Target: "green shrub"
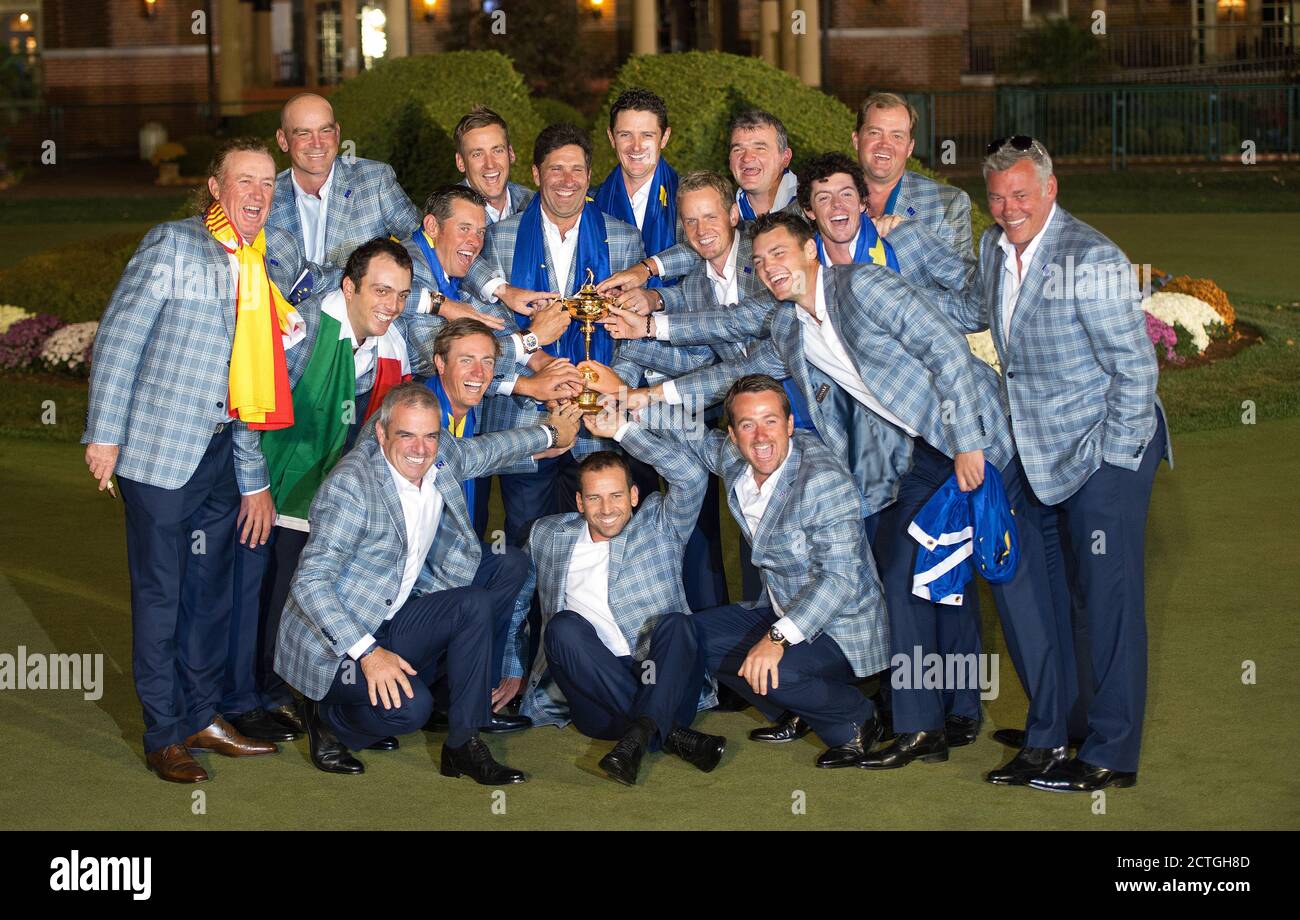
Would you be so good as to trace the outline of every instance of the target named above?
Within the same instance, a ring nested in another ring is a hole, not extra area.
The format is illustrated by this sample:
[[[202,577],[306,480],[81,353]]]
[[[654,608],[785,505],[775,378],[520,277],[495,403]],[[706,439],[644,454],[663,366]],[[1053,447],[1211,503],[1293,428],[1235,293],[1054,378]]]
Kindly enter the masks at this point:
[[[588,130],[593,127],[590,119],[577,109],[562,100],[545,97],[533,97],[532,106],[543,126],[548,125],[567,122]]]
[[[263,140],[268,146],[275,160],[277,170],[287,169],[290,164],[288,155],[280,150],[275,135],[280,126],[280,108],[276,107],[260,111],[234,116],[228,116],[225,120],[221,134],[216,144],[227,138],[238,137],[253,137]],[[198,173],[189,174],[182,172],[187,175],[203,175],[208,165],[208,161],[204,161]]]
[[[0,271],[0,302],[20,306],[33,313],[49,312],[69,323],[99,320],[126,265],[143,235],[130,233],[56,247],[27,257],[10,267]]]
[[[661,55],[631,56],[613,80],[606,100],[592,127],[593,159],[593,184],[601,181],[618,164],[605,132],[610,109],[620,92],[642,86],[660,95],[667,104],[673,132],[664,155],[680,173],[700,169],[727,170],[728,154],[727,125],[733,115],[746,108],[761,108],[778,116],[785,125],[794,154],[791,167],[797,174],[800,162],[816,154],[838,150],[856,158],[851,139],[856,114],[836,98],[804,85],[793,76],[758,59],[717,52],[690,52]],[[975,242],[992,222],[986,211],[972,204],[972,222]],[[945,181],[912,159],[908,167],[941,182]]]
[[[503,54],[487,51],[458,51],[388,60],[346,82],[331,97],[345,144],[353,142],[355,155],[391,163],[402,186],[415,201],[422,201],[435,185],[461,180],[455,166],[452,134],[459,119],[476,104],[487,105],[505,117],[518,159],[510,175],[516,182],[531,183],[531,151],[542,124],[521,77]]]
[[[180,142],[186,151],[179,161],[180,175],[187,177],[203,177],[207,175],[207,171],[217,148],[221,144],[221,139],[211,135],[197,135],[186,137]]]

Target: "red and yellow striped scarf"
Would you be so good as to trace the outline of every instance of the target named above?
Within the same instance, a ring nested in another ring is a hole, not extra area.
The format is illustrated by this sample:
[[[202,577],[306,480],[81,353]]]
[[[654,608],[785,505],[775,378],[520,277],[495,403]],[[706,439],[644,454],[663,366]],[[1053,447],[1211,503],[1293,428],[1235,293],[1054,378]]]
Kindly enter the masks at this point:
[[[228,252],[234,254],[238,263],[238,281],[235,336],[230,359],[228,407],[232,416],[243,421],[252,429],[272,430],[290,427],[293,423],[293,408],[282,335],[289,331],[294,311],[268,276],[265,264],[265,231],[260,231],[252,243],[243,243],[219,202],[213,202],[204,218],[205,227]]]

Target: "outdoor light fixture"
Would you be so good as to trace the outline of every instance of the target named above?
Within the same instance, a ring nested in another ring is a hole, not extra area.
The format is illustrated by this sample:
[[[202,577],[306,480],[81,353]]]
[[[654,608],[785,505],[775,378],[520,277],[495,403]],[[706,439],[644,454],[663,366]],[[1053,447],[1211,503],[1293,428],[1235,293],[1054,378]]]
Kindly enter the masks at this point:
[[[1245,10],[1247,4],[1245,0],[1217,0],[1217,7],[1220,12],[1226,11],[1230,19],[1235,18],[1236,12]]]
[[[434,18],[434,13],[436,6],[437,0],[423,0],[424,12],[424,18],[426,22],[432,22]]]
[[[143,16],[149,20],[157,16],[157,0],[143,0]]]

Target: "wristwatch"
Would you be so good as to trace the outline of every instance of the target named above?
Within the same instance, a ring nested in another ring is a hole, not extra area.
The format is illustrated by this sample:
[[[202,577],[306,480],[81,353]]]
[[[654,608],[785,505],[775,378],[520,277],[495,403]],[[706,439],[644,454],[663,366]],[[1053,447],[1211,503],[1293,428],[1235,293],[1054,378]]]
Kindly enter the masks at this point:
[[[525,353],[531,355],[537,351],[541,347],[538,338],[534,332],[528,332],[522,335],[522,341]]]
[[[771,641],[785,648],[789,647],[790,643],[784,636],[780,630],[774,626],[770,628],[768,636]]]
[[[429,312],[434,315],[439,315],[442,307],[446,299],[445,295],[440,292],[431,292],[430,301],[430,307]]]
[[[543,423],[539,426],[549,431],[551,440],[551,448],[557,445],[559,440],[558,435],[558,430],[554,425],[547,423]]]

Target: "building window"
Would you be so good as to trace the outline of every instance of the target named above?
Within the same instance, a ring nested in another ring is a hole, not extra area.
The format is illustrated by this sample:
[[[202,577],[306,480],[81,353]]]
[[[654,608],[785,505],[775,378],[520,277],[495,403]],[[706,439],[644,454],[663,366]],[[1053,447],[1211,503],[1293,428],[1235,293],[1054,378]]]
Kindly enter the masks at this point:
[[[364,69],[371,69],[375,62],[385,57],[388,47],[386,33],[387,15],[378,4],[365,4],[360,9],[358,14],[361,51]]]
[[[339,0],[331,2],[318,3],[316,10],[318,61],[318,84],[323,85],[334,85],[342,82],[343,64],[342,18]]]
[[[1027,24],[1036,24],[1048,18],[1068,17],[1068,0],[1023,0],[1023,21]]]

